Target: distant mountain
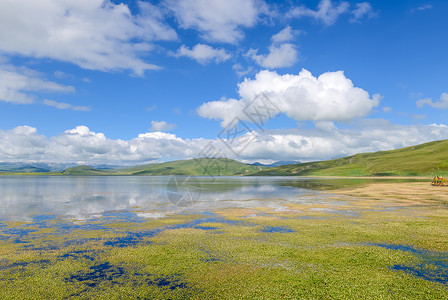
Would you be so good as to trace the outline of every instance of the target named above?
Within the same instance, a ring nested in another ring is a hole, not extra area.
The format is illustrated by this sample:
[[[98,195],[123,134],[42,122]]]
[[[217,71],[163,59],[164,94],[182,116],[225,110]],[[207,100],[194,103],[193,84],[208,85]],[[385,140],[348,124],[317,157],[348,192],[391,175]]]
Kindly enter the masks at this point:
[[[288,165],[281,166],[267,169],[250,175],[265,176],[363,176],[421,176],[448,175],[448,140],[442,140],[394,150],[369,153],[358,154],[342,158],[331,160]]]
[[[259,162],[256,162],[251,165],[253,165],[257,166],[272,167],[276,167],[284,165],[297,164],[302,163],[299,161],[278,161],[271,164],[263,164]]]
[[[75,166],[78,164],[68,163],[34,163],[12,162],[0,162],[0,172],[14,172],[19,173],[24,172],[31,173],[54,172],[59,172],[71,167]]]
[[[245,175],[260,171],[266,168],[265,167],[249,165],[234,160],[223,158],[198,158],[200,159],[181,160],[162,163],[157,163],[131,167],[123,167],[105,170],[89,166],[79,166],[67,169],[62,173],[65,175],[186,175],[207,176],[211,175],[216,176]]]

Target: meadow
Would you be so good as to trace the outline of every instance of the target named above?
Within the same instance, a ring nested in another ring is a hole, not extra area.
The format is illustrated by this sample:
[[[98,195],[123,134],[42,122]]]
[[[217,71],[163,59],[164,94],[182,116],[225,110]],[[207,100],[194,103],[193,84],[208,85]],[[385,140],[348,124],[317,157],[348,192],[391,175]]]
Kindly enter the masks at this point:
[[[358,299],[448,299],[448,210],[448,188],[433,187],[427,182],[376,182],[325,191],[320,201],[313,201],[315,194],[301,194],[299,202],[281,202],[282,206],[269,206],[224,208],[200,213],[176,213],[153,219],[138,218],[135,213],[152,213],[138,211],[109,213],[97,218],[82,220],[62,220],[50,215],[43,215],[31,222],[10,221],[0,224],[0,299],[39,299],[76,297],[82,299]]]

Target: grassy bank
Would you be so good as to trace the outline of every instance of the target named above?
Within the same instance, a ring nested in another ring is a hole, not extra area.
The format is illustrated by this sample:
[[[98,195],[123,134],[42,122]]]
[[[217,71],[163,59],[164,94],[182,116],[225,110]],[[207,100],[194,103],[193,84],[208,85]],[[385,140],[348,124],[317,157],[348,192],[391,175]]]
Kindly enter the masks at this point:
[[[288,165],[272,168],[251,174],[257,176],[261,176],[265,175],[270,176],[339,176],[352,177],[375,176],[381,176],[385,177],[398,176],[423,176],[428,177],[437,175],[448,176],[448,140],[444,140],[388,151],[381,151],[373,153],[366,153],[358,154],[342,158],[331,160]]]

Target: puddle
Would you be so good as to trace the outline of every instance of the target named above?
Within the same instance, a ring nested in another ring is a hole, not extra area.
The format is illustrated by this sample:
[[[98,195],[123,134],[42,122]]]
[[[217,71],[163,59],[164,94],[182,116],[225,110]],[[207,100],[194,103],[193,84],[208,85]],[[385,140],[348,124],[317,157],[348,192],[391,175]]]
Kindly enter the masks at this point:
[[[164,276],[156,277],[153,279],[148,279],[146,282],[150,285],[166,288],[173,290],[180,288],[186,288],[188,287],[187,283],[181,281],[180,277],[177,275],[173,275],[169,276]]]
[[[72,282],[80,282],[90,287],[95,287],[102,282],[107,281],[112,281],[118,277],[124,276],[124,270],[120,267],[115,266],[110,264],[108,261],[104,263],[100,264],[90,267],[90,272],[83,273],[81,272],[75,275],[71,275],[69,280]]]
[[[87,260],[94,261],[95,259],[95,252],[91,250],[79,250],[77,251],[73,251],[60,256],[58,257],[65,259],[69,258],[78,259],[82,258]]]
[[[108,262],[104,262],[90,267],[88,272],[79,272],[75,275],[71,275],[67,281],[83,283],[92,289],[101,283],[107,281],[117,284],[119,284],[118,279],[127,275],[123,268],[113,265]],[[182,281],[180,276],[175,274],[173,275],[163,275],[159,276],[148,274],[144,274],[134,273],[135,276],[143,277],[148,277],[145,281],[148,285],[155,286],[172,290],[187,288],[188,284]]]
[[[282,226],[265,226],[261,231],[261,232],[266,233],[287,233],[296,232],[288,227]]]
[[[11,264],[1,265],[0,263],[0,271],[5,270],[12,269],[20,267],[26,267],[31,264],[38,264],[43,266],[51,262],[48,260],[35,260],[37,261],[25,262],[16,262]]]
[[[415,265],[403,265],[401,264],[392,266],[391,269],[404,272],[426,280],[444,284],[448,284],[448,257],[446,253],[431,251],[423,249],[417,249],[411,246],[406,245],[384,244],[368,244],[366,245],[381,247],[386,249],[402,251],[414,254],[419,259],[423,262]]]
[[[220,228],[208,226],[200,226],[201,224],[208,223],[217,223],[233,225],[249,225],[244,222],[226,219],[216,214],[207,212],[208,213],[202,213],[208,217],[196,219],[186,223],[180,224],[171,225],[151,230],[136,232],[128,232],[126,236],[120,237],[115,238],[111,240],[105,242],[104,245],[108,246],[123,247],[132,246],[142,242],[142,238],[150,238],[162,232],[167,230],[171,230],[189,228],[198,229],[208,231],[216,230]]]

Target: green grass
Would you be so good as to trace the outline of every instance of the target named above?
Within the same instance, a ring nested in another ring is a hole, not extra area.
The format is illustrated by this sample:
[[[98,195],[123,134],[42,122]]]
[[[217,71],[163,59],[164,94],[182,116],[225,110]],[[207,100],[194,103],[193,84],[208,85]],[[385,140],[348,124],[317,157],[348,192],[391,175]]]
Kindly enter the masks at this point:
[[[448,175],[448,140],[443,140],[395,150],[358,154],[338,159],[282,166],[268,169],[250,175],[303,176],[423,176]]]
[[[156,175],[160,176],[164,175],[207,176],[216,176],[245,175],[265,169],[267,167],[260,167],[246,164],[233,160],[225,158],[198,158],[200,159],[181,160],[163,163],[156,163],[133,167],[120,168],[112,170],[101,170],[95,169],[89,166],[80,166],[68,169],[63,172],[64,175]]]
[[[110,172],[111,171],[99,170],[89,166],[83,165],[81,166],[79,166],[67,169],[61,173],[64,175],[70,175],[74,176],[85,175],[108,175]]]

